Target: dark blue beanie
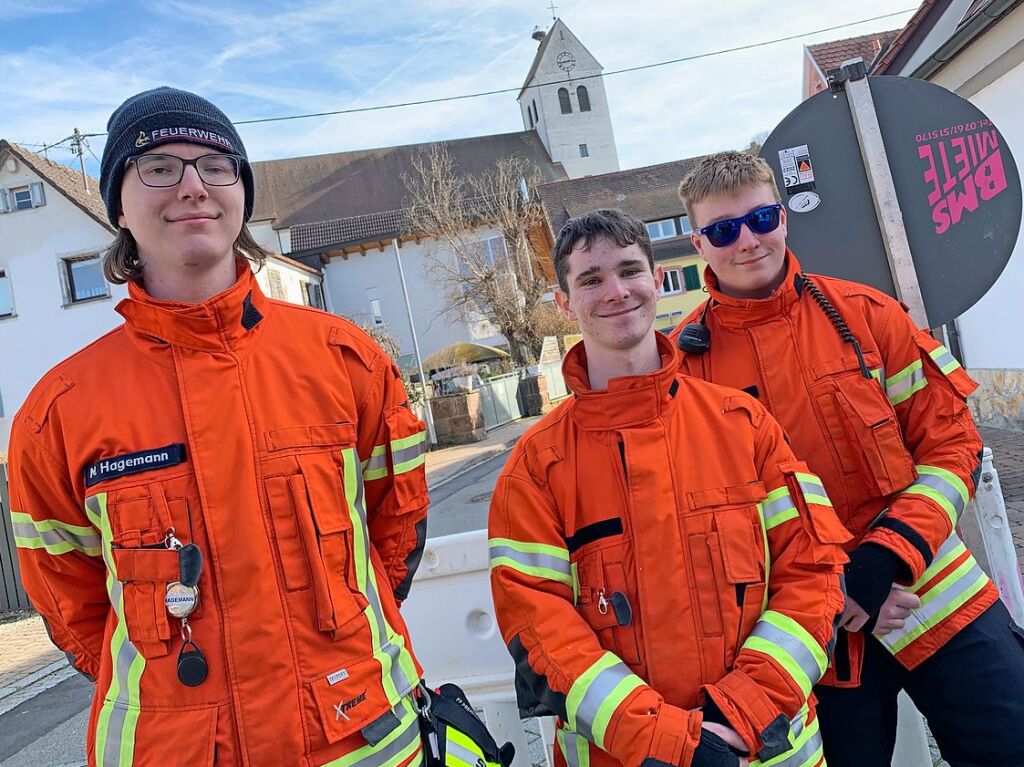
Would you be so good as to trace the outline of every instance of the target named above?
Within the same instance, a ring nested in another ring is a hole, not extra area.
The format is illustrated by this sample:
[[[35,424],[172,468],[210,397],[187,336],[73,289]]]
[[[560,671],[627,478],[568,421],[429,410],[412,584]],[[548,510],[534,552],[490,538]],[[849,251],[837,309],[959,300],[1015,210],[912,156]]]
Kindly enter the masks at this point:
[[[101,163],[100,190],[111,222],[116,228],[120,205],[120,195],[125,163],[130,157],[139,155],[162,143],[182,142],[202,145],[245,158],[240,174],[245,190],[245,222],[252,216],[254,201],[254,183],[245,148],[237,132],[226,115],[210,102],[193,93],[164,86],[137,94],[127,100],[112,113],[107,125],[108,136]]]

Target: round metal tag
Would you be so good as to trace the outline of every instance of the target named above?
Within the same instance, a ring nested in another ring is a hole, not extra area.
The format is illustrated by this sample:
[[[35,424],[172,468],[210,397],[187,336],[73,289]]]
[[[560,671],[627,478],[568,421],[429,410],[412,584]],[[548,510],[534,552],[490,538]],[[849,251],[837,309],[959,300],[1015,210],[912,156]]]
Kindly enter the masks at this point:
[[[179,582],[174,582],[167,585],[165,597],[165,605],[169,614],[176,618],[185,618],[192,614],[199,602],[199,589],[194,586],[187,586]]]

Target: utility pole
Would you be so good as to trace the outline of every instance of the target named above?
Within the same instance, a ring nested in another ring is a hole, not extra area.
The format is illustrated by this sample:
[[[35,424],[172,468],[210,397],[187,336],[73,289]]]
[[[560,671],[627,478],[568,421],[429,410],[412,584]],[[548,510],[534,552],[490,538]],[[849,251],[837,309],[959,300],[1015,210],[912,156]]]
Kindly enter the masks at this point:
[[[416,329],[411,308],[407,286],[397,238],[391,240],[395,251],[396,260],[413,344],[424,402],[424,408],[430,441],[432,445],[437,445],[437,438],[433,420],[432,409],[430,399],[427,393],[426,382]]]
[[[76,126],[72,138],[72,150],[78,156],[83,183],[83,185],[87,193],[90,193],[87,175],[84,160],[84,155],[86,147],[85,138]]]

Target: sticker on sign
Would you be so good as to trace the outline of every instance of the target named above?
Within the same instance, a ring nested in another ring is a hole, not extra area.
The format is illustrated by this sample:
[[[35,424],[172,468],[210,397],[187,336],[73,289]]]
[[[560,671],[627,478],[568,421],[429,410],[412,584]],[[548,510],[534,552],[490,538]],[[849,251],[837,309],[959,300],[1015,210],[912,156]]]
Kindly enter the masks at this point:
[[[805,144],[780,150],[778,152],[781,169],[787,194],[794,194],[813,190],[815,186],[814,173],[808,146]]]

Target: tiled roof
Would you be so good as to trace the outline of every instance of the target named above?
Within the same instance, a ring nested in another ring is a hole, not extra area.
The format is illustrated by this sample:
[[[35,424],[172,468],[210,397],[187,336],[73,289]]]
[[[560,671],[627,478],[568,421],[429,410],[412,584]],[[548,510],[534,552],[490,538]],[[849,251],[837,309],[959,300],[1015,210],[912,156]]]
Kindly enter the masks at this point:
[[[827,74],[831,70],[838,68],[842,62],[853,58],[860,57],[869,69],[877,55],[886,48],[899,34],[901,30],[889,30],[812,45],[806,48],[823,74]]]
[[[522,132],[305,157],[292,158],[252,163],[257,195],[253,221],[272,220],[276,228],[292,228],[292,249],[303,249],[298,243],[307,243],[309,247],[361,239],[377,239],[395,234],[397,225],[396,212],[408,207],[410,201],[404,178],[414,172],[414,159],[427,157],[434,146],[443,145],[451,155],[456,175],[479,174],[503,157],[522,157],[536,166],[546,181],[566,178],[566,174],[560,163],[553,163],[535,131]],[[335,235],[344,239],[329,243]]]
[[[697,157],[633,169],[544,184],[538,186],[538,193],[545,207],[553,233],[557,233],[569,218],[600,208],[618,208],[646,222],[684,216],[686,212],[677,194],[679,183],[701,158]],[[695,252],[687,237],[682,236],[654,243],[655,257],[659,260]]]
[[[85,183],[81,173],[69,167],[52,161],[39,154],[30,151],[16,144],[0,139],[0,155],[7,151],[23,162],[50,185],[62,194],[70,201],[111,232],[115,231],[107,219],[106,210],[99,192],[99,183],[97,179],[87,175]]]
[[[917,10],[897,36],[893,39],[888,47],[874,62],[870,69],[871,74],[884,75],[907,44],[920,31],[922,36],[927,33],[950,4],[950,0],[923,0]]]

